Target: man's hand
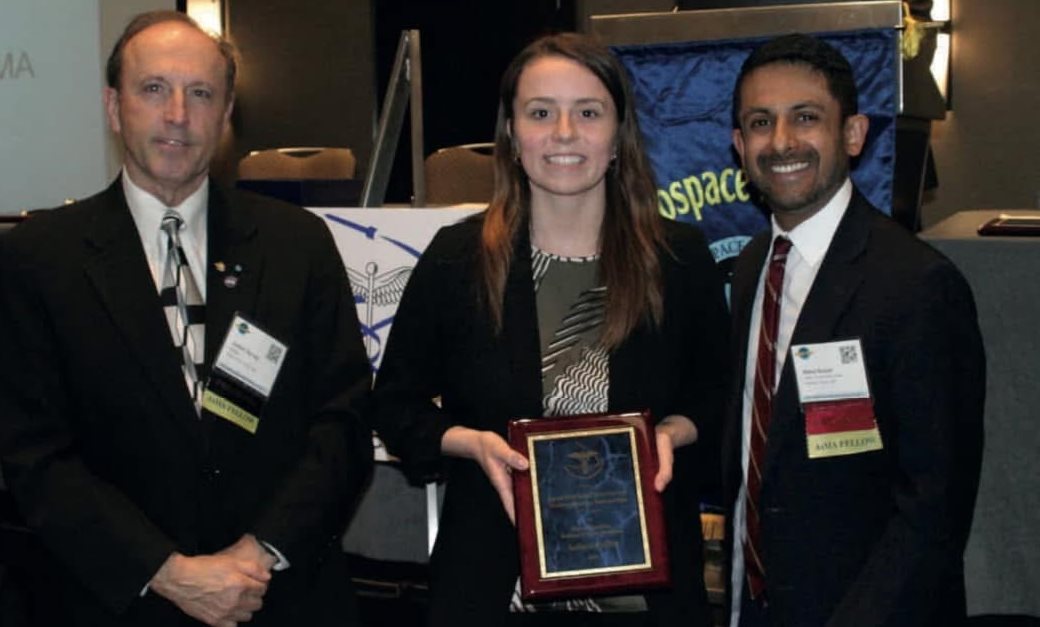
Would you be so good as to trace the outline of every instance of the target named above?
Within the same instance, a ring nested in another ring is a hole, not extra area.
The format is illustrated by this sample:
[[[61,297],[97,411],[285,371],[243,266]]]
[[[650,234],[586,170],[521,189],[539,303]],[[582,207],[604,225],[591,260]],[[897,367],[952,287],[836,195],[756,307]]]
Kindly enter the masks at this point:
[[[209,625],[216,627],[234,627],[239,623],[250,621],[253,614],[262,607],[262,598],[266,591],[271,575],[261,562],[253,559],[239,559],[238,552],[244,552],[249,547],[240,547],[246,537],[219,554],[190,557],[175,553],[168,558],[150,582],[150,589],[171,601],[187,614]]]
[[[266,550],[252,534],[245,534],[234,544],[220,551],[217,555],[227,555],[243,561],[253,561],[259,563],[264,570],[269,572],[277,561],[276,557]]]

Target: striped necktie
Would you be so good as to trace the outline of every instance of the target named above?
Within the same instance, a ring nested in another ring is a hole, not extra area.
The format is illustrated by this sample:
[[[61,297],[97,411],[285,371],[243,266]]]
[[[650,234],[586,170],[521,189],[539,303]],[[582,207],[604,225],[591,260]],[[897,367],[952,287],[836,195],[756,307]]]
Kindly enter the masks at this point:
[[[167,239],[167,252],[164,266],[162,287],[160,297],[171,332],[174,347],[181,352],[183,370],[186,384],[198,413],[201,396],[200,373],[204,356],[205,318],[205,304],[191,272],[181,242],[179,232],[185,222],[177,213],[170,211],[165,214],[160,226]]]
[[[758,599],[765,593],[765,570],[761,556],[761,520],[759,514],[759,501],[762,479],[761,467],[765,460],[768,428],[771,417],[775,379],[780,305],[786,261],[791,247],[791,241],[779,236],[774,239],[771,258],[764,287],[753,393],[749,459],[746,482],[746,539],[744,545],[745,570],[751,598]]]

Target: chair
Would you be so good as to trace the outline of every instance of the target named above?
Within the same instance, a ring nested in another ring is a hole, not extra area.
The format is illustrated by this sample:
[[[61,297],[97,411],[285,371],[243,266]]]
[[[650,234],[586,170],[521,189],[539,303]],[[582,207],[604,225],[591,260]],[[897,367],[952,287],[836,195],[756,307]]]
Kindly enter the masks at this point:
[[[356,159],[350,148],[314,147],[300,147],[296,148],[281,148],[252,151],[240,160],[238,167],[239,180],[299,179],[322,179],[326,180],[353,179],[356,171]]]
[[[28,212],[23,211],[20,215],[0,215],[0,235],[12,229],[16,226],[28,216]],[[2,481],[0,481],[0,487],[2,487]]]
[[[490,201],[494,185],[494,172],[493,143],[476,143],[444,148],[438,150],[427,157],[425,161],[425,175],[426,199],[429,204],[486,203]]]

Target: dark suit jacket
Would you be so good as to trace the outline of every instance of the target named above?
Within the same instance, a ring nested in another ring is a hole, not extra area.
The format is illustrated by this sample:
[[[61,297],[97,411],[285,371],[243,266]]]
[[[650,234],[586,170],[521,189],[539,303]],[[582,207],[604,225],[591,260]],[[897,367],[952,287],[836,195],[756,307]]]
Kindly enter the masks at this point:
[[[984,357],[971,291],[962,276],[948,260],[875,210],[857,191],[835,234],[794,329],[792,345],[860,337],[883,450],[840,457],[808,460],[804,419],[790,358],[785,363],[774,400],[774,410],[769,429],[760,505],[768,600],[778,626],[955,625],[964,614],[963,554],[977,490],[983,437]],[[731,512],[742,480],[740,438],[742,396],[749,322],[757,281],[771,241],[768,232],[751,241],[735,264],[732,297],[736,358],[734,404],[724,437],[724,493]],[[743,536],[730,529],[729,541]]]
[[[519,568],[516,533],[481,468],[473,461],[442,457],[439,444],[444,431],[456,424],[504,435],[509,418],[542,416],[539,336],[526,227],[515,248],[517,257],[507,281],[502,334],[497,337],[479,301],[476,269],[481,217],[441,229],[415,268],[398,311],[376,385],[377,429],[414,479],[421,481],[448,479],[437,544],[432,555],[431,622],[435,625],[498,625],[504,622]],[[662,329],[638,328],[610,357],[609,406],[612,411],[650,409],[657,419],[676,412],[690,417],[700,428],[700,442],[677,451],[675,479],[665,493],[674,588],[668,593],[648,595],[659,624],[701,625],[706,618],[698,508],[698,480],[709,480],[715,473],[702,471],[696,464],[716,449],[727,378],[728,322],[720,280],[701,234],[688,225],[669,224],[668,233],[674,256],[660,253],[665,287],[665,317]],[[429,402],[439,394],[443,411]]]
[[[341,604],[342,590],[319,596],[319,573],[334,568],[348,513],[371,469],[371,439],[359,416],[371,378],[343,265],[323,223],[304,210],[262,197],[224,191],[211,184],[208,217],[206,364],[211,364],[235,312],[241,312],[290,346],[255,436],[205,411],[200,420],[193,408],[138,235],[118,181],[97,196],[31,218],[0,241],[0,385],[4,385],[0,443],[5,477],[25,518],[52,554],[61,583],[53,597],[84,624],[172,624],[183,622],[178,609],[154,593],[138,594],[173,550],[190,555],[219,551],[249,531],[280,549],[292,566],[275,575],[257,621],[288,623],[290,612],[311,608],[317,614]],[[222,260],[227,274],[239,266],[237,285],[228,288],[216,264]]]

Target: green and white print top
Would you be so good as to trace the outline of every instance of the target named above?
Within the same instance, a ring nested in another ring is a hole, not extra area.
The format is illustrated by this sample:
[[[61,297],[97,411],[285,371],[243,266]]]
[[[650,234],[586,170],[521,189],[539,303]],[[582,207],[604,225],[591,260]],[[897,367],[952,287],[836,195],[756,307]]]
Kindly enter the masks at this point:
[[[532,267],[537,306],[538,326],[541,339],[543,406],[544,415],[551,416],[606,412],[608,404],[609,365],[607,352],[596,342],[605,317],[606,289],[600,284],[598,256],[580,257],[562,257],[533,248]]]
[[[541,349],[541,370],[544,416],[555,416],[606,412],[608,408],[609,376],[609,355],[597,341],[605,318],[606,290],[599,278],[599,256],[565,257],[543,251],[532,246],[532,266]],[[530,604],[521,601],[518,579],[511,603],[510,610],[522,612],[569,611],[605,612],[643,611],[647,607],[641,595],[570,599]]]

